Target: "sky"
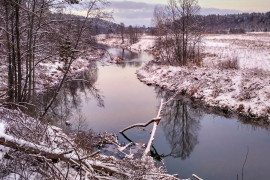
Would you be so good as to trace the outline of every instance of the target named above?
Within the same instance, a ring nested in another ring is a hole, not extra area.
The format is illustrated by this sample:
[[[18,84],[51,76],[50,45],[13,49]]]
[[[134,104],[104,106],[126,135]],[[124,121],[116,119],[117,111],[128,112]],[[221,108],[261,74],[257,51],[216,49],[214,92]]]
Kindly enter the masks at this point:
[[[126,25],[140,25],[151,26],[152,24],[151,20],[153,15],[154,6],[158,4],[166,5],[168,1],[166,0],[109,0],[111,3],[108,9],[113,11],[114,22],[118,23],[122,22]],[[204,15],[209,14],[228,14],[246,12],[265,12],[270,11],[270,0],[199,0],[199,4],[202,8],[200,13]]]

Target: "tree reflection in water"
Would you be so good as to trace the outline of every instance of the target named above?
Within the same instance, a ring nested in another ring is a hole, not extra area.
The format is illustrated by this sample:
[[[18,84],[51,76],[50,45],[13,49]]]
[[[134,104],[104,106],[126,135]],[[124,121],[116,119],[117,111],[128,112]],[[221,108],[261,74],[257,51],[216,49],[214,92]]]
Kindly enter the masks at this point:
[[[136,53],[123,49],[122,48],[121,52],[122,53],[118,52],[119,54],[117,55],[121,57],[125,60],[123,61],[125,62],[117,64],[117,66],[124,68],[127,66],[134,67],[140,67],[142,65],[142,61],[137,61],[139,60],[134,61],[134,59],[138,59],[139,57],[140,56]]]
[[[62,127],[66,127],[64,122],[68,120],[72,122],[72,123],[76,128],[82,127],[83,120],[86,119],[82,115],[80,111],[81,108],[82,98],[89,100],[93,98],[97,101],[97,105],[104,108],[104,103],[103,98],[99,90],[94,86],[98,78],[98,70],[96,62],[92,61],[89,66],[88,70],[83,72],[78,76],[74,79],[67,80],[66,84],[64,86],[58,95],[49,112],[45,118],[54,122]],[[44,109],[44,104],[51,99],[53,89],[49,91],[44,95],[39,96],[36,103],[40,110]]]
[[[202,114],[198,109],[194,109],[188,106],[184,101],[180,100],[173,100],[168,103],[164,108],[162,114],[162,119],[160,123],[162,128],[171,147],[171,151],[169,156],[175,157],[179,157],[183,160],[189,157],[193,150],[195,146],[199,143],[198,138],[198,132],[200,128],[200,123],[199,119],[201,118]],[[162,99],[167,100],[172,96],[167,93],[158,89],[157,91],[158,96],[164,98]]]

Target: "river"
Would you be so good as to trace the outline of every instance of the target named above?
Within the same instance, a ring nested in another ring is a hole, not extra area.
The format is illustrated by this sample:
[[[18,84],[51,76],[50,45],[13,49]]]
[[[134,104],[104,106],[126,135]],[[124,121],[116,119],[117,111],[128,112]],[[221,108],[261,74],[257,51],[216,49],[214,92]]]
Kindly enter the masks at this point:
[[[169,174],[178,174],[182,178],[189,178],[194,173],[203,179],[212,180],[220,179],[218,180],[239,179],[252,180],[256,179],[265,180],[270,178],[270,156],[268,155],[270,148],[270,131],[259,126],[253,125],[247,121],[243,121],[236,118],[224,117],[210,111],[206,111],[197,104],[196,106],[181,97],[178,99],[170,102],[164,110],[162,119],[158,127],[154,143],[155,151],[153,155],[157,161],[162,159],[167,169]],[[122,64],[111,64],[100,62],[92,62],[89,71],[82,74],[82,78],[88,79],[92,85],[86,85],[81,82],[75,82],[69,85],[60,95],[54,106],[55,114],[64,126],[63,120],[69,120],[73,123],[73,128],[83,130],[91,129],[96,132],[101,133],[106,131],[112,133],[116,133],[119,137],[119,141],[125,143],[129,142],[118,132],[122,129],[132,124],[140,122],[144,123],[156,116],[160,103],[160,98],[167,99],[173,95],[164,91],[159,88],[148,86],[138,80],[135,72],[153,58],[150,54],[144,53],[137,54],[122,49],[110,48],[109,51],[113,56],[122,56],[127,60]],[[127,136],[134,141],[147,143],[152,125],[146,128],[139,128],[130,130],[126,132]]]

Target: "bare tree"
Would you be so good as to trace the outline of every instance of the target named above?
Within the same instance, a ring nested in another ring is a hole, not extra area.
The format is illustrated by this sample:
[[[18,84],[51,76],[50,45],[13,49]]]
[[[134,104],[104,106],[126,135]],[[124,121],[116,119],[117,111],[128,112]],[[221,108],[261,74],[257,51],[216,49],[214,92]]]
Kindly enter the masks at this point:
[[[201,30],[198,21],[196,17],[200,9],[198,4],[198,0],[169,0],[168,4],[165,9],[161,8],[156,8],[154,12],[154,17],[155,23],[160,35],[160,40],[158,44],[160,49],[161,56],[164,61],[171,64],[183,65],[187,65],[189,63],[194,63],[199,60],[201,36],[202,31]],[[161,29],[163,33],[160,33]]]
[[[120,30],[122,42],[122,45],[124,43],[124,39],[125,27],[124,23],[120,23]]]
[[[134,27],[130,25],[127,30],[127,32],[130,44],[134,44],[134,43],[138,42],[140,34],[140,28],[136,26],[137,27]]]
[[[12,104],[28,103],[31,102],[36,91],[36,69],[41,62],[46,62],[58,60],[64,63],[62,79],[60,81],[56,90],[55,95],[56,97],[66,79],[72,64],[79,56],[89,48],[93,46],[93,38],[91,38],[93,21],[97,21],[97,19],[109,17],[109,14],[102,11],[102,8],[108,4],[107,0],[60,0],[4,0],[0,2],[0,29],[4,31],[5,36],[1,36],[1,41],[5,46],[1,48],[0,54],[6,61],[8,65],[8,83],[7,87],[8,101]],[[68,7],[70,11],[75,6],[82,11],[86,11],[85,17],[64,14],[63,11],[57,11]],[[47,112],[55,98],[54,96],[45,109],[43,115]]]
[[[155,34],[158,36],[166,35],[165,34],[165,28],[166,30],[165,23],[166,25],[165,20],[165,10],[163,6],[160,6],[156,5],[154,9],[153,18],[153,25],[154,25],[156,30]]]

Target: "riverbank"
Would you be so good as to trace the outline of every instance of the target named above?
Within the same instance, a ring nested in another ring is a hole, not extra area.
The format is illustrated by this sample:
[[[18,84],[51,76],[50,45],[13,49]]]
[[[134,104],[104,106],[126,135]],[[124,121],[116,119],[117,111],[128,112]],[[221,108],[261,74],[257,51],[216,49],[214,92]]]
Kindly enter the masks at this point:
[[[217,107],[225,111],[230,111],[249,118],[257,119],[262,119],[266,122],[270,123],[270,105],[269,101],[270,95],[270,54],[269,50],[270,46],[269,41],[270,37],[270,33],[246,33],[248,34],[234,35],[205,35],[203,39],[203,57],[201,67],[175,67],[167,65],[160,65],[157,63],[150,63],[137,72],[138,78],[145,83],[159,86],[168,90],[185,94],[193,98],[199,99],[208,106]]]
[[[121,147],[118,142],[116,136],[108,133],[100,134],[94,134],[90,132],[86,133],[66,133],[60,128],[42,123],[40,120],[32,118],[16,110],[11,110],[0,107],[0,167],[5,169],[5,174],[1,174],[0,177],[6,179],[20,178],[31,179],[47,179],[50,177],[57,179],[79,179],[83,178],[88,179],[156,179],[164,178],[171,179],[178,179],[170,175],[167,175],[164,168],[156,166],[154,160],[150,157],[144,160],[133,158],[132,151],[127,147]],[[103,155],[97,148],[98,145],[101,148],[107,144],[111,144],[118,153],[122,154],[123,159],[118,159],[112,156]],[[128,146],[137,146],[131,144]]]
[[[269,74],[261,73],[257,71],[245,70],[240,71],[236,70],[223,70],[207,68],[189,67],[176,67],[164,65],[159,65],[154,63],[150,63],[143,68],[137,71],[138,78],[142,81],[149,85],[157,85],[167,90],[176,92],[187,95],[194,98],[199,99],[208,106],[217,107],[221,108],[222,110],[235,112],[241,115],[256,119],[263,119],[268,122],[270,122],[270,104],[269,100],[270,94],[269,90],[270,88],[270,78]]]
[[[58,84],[62,77],[64,72],[64,62],[60,61],[59,57],[54,57],[48,59],[41,62],[36,65],[35,74],[35,89],[37,93],[39,93],[43,92],[46,88],[50,88],[55,86]],[[73,62],[69,72],[68,74],[68,78],[76,77],[76,76],[84,71],[88,68],[90,62],[93,61],[101,59],[104,55],[105,51],[100,49],[96,50],[96,49],[89,48],[88,50],[83,53]],[[7,96],[8,95],[4,92],[8,90],[7,78],[8,80],[8,74],[6,73],[0,76],[0,102],[4,102]],[[0,64],[0,68],[1,72],[6,72],[8,71],[8,67],[5,62],[1,62]]]

